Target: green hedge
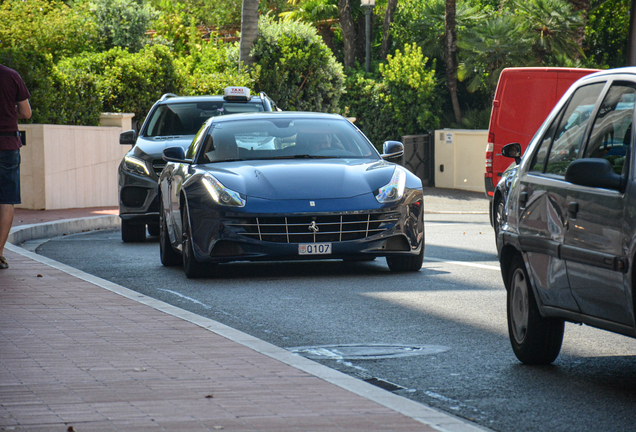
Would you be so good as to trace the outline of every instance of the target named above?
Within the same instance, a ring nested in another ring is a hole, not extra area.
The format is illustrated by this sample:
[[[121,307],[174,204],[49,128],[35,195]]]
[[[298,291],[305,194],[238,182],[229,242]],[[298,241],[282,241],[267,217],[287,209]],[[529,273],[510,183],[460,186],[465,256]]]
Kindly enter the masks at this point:
[[[426,66],[427,60],[418,46],[406,44],[402,52],[398,49],[394,56],[388,56],[386,64],[380,64],[381,80],[370,78],[362,72],[355,72],[347,78],[347,92],[340,103],[347,115],[357,118],[356,124],[377,147],[387,140],[398,140],[405,135],[419,134],[439,127],[439,118],[441,114],[441,104],[435,93],[436,83],[434,66],[428,70]]]
[[[344,89],[344,77],[342,65],[338,63],[330,50],[324,43],[314,27],[308,24],[299,22],[276,22],[266,15],[259,22],[259,36],[251,52],[256,61],[255,73],[258,89],[264,91],[273,98],[281,109],[288,110],[339,112],[339,101]]]
[[[238,46],[220,43],[211,42],[202,42],[199,47],[188,55],[177,60],[178,73],[183,83],[183,95],[210,95],[223,94],[224,87],[233,86],[246,86],[254,91],[255,81],[249,73],[238,74]]]
[[[137,53],[130,53],[126,50],[121,48],[114,48],[108,51],[100,53],[86,53],[76,57],[62,59],[58,64],[59,70],[67,76],[74,76],[95,84],[96,96],[102,101],[102,112],[130,112],[135,113],[135,119],[141,122],[145,117],[152,106],[164,93],[181,93],[182,87],[173,58],[167,47],[155,45],[146,47]]]
[[[59,71],[52,61],[52,55],[15,48],[0,49],[0,63],[19,72],[31,94],[30,102],[33,114],[31,119],[24,122],[47,124],[98,125],[102,105],[98,95],[93,81],[75,74],[69,75]]]

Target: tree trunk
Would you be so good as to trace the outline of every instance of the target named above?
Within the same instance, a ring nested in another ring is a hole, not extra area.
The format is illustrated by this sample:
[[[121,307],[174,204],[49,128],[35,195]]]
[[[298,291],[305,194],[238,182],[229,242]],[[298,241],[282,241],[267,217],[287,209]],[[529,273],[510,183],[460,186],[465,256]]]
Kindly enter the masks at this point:
[[[630,15],[630,21],[628,38],[627,51],[627,66],[636,66],[636,0],[632,0],[631,4]]]
[[[457,45],[456,24],[456,4],[455,0],[446,0],[446,9],[445,18],[446,22],[445,37],[445,60],[447,84],[451,97],[452,104],[456,122],[459,125],[462,119],[457,93],[457,75],[456,52]]]
[[[383,35],[381,45],[381,58],[386,59],[390,48],[392,40],[391,35],[391,24],[393,20],[396,8],[397,8],[398,0],[388,0],[387,4],[387,8],[385,13],[383,25]]]
[[[588,22],[587,21],[588,15],[591,5],[591,0],[568,0],[573,7],[575,11],[581,11],[584,23]],[[585,35],[585,24],[579,29],[578,33],[577,44],[582,48]]]
[[[354,28],[351,8],[349,0],[338,0],[339,17],[340,25],[342,31],[344,58],[344,66],[347,68],[352,68],[355,63],[355,32]]]
[[[239,62],[243,62],[244,65],[249,65],[253,63],[254,59],[250,54],[253,45],[258,36],[258,0],[243,0],[241,26],[241,33],[239,57]]]

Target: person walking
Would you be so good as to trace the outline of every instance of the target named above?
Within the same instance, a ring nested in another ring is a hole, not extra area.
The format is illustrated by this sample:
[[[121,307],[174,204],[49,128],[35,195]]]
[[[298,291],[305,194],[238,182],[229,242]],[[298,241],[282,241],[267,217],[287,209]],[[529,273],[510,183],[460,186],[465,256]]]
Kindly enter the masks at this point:
[[[5,269],[9,266],[4,256],[4,248],[13,222],[14,210],[14,204],[21,204],[20,189],[20,148],[22,144],[18,130],[18,119],[29,119],[32,114],[29,102],[30,94],[19,73],[3,65],[0,65],[0,269]]]

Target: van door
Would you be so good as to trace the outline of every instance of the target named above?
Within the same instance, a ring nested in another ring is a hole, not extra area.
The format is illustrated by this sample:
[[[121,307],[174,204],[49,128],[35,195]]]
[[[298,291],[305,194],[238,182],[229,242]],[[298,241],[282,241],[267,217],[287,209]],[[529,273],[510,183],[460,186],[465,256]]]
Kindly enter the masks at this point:
[[[568,185],[564,178],[565,171],[570,162],[579,157],[592,110],[604,87],[604,83],[597,83],[581,87],[575,91],[568,102],[546,130],[529,163],[519,177],[520,187],[514,188],[520,192],[513,202],[518,208],[508,210],[517,215],[520,245],[529,264],[528,269],[542,304],[578,312],[578,306],[571,292],[565,262],[560,255],[566,232]]]
[[[627,195],[620,191],[572,185],[567,196],[567,214],[565,244],[562,251],[573,295],[583,314],[624,324],[631,324],[629,297],[625,287],[627,262],[624,257],[628,239],[624,238],[622,227]],[[596,116],[583,158],[602,158],[610,161],[615,172],[625,177],[628,173],[633,120],[636,95],[636,83],[614,82],[605,96]]]

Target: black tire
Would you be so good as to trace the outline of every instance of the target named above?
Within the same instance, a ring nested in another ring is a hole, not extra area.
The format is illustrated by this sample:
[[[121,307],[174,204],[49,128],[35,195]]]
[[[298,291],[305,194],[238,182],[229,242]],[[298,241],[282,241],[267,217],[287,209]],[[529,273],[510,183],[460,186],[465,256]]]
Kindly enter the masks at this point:
[[[371,262],[375,260],[377,258],[374,256],[369,256],[371,257],[364,256],[360,256],[358,257],[351,257],[343,258],[344,263],[345,262]]]
[[[159,223],[151,223],[153,224],[148,224],[147,227],[148,234],[151,236],[156,237],[160,235],[160,230],[161,228]]]
[[[559,319],[542,317],[537,306],[536,300],[530,283],[524,262],[521,256],[517,255],[513,260],[509,271],[507,289],[507,311],[509,335],[513,350],[516,356],[522,363],[536,365],[551,364],[558,356],[562,345],[564,330],[564,321]]]
[[[505,204],[502,197],[498,197],[493,204],[493,226],[495,233],[496,238],[502,227],[504,222],[505,210]]]
[[[160,258],[162,265],[167,266],[176,266],[182,263],[182,259],[179,253],[172,248],[167,228],[167,222],[165,221],[163,209],[162,207],[160,214],[160,230],[159,234],[160,252]]]
[[[392,272],[416,272],[420,270],[422,266],[424,255],[424,249],[425,251],[424,243],[422,243],[420,253],[417,255],[393,256],[386,256],[387,265]]]
[[[134,224],[125,220],[121,220],[121,231],[122,241],[126,243],[137,242],[141,242],[145,241],[146,237],[146,228],[145,224]]]
[[[184,204],[182,215],[182,227],[183,231],[182,244],[182,257],[183,267],[187,278],[197,278],[205,275],[210,267],[203,263],[197,261],[193,251],[189,218],[187,207]]]

